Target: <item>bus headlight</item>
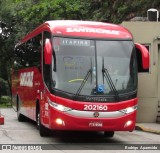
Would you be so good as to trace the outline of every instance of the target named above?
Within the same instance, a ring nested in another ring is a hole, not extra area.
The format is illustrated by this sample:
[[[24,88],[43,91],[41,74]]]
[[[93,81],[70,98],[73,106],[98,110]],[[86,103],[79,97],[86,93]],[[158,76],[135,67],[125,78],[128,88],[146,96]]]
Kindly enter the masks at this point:
[[[137,105],[135,106],[129,107],[120,111],[121,112],[125,114],[128,114],[134,112],[136,109],[137,111]]]
[[[48,98],[49,105],[54,108],[60,111],[65,112],[72,110],[71,108],[58,104],[52,101]]]

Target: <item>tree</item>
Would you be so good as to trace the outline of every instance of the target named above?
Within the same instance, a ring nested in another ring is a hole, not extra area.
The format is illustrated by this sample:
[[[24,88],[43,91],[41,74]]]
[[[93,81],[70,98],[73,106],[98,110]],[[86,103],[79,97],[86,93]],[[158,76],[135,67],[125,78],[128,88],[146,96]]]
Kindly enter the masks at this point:
[[[14,19],[11,12],[13,6],[12,2],[13,2],[12,0],[8,0],[4,1],[0,0],[0,76],[1,80],[5,80],[9,83],[8,84],[10,88],[10,72],[11,64],[13,60],[13,58],[12,58],[14,54],[13,55],[14,43],[15,41],[13,33],[14,21]],[[5,90],[3,87],[3,91]],[[1,83],[2,85],[2,82]]]
[[[158,9],[160,9],[160,2],[157,0],[135,0],[96,0],[89,0],[85,2],[88,9],[87,15],[87,19],[97,20],[100,21],[116,23],[120,23],[125,20],[129,20],[134,17],[137,16],[141,16],[146,17],[147,11],[150,7],[155,7]]]
[[[19,35],[23,36],[27,33],[32,30],[39,25],[44,22],[48,20],[71,19],[77,19],[81,20],[85,14],[84,13],[84,6],[82,2],[78,0],[16,0],[15,5],[14,3],[15,7],[13,13],[15,20],[17,24],[15,24],[15,28],[18,29],[18,37]],[[19,33],[20,31],[21,33],[21,34]]]

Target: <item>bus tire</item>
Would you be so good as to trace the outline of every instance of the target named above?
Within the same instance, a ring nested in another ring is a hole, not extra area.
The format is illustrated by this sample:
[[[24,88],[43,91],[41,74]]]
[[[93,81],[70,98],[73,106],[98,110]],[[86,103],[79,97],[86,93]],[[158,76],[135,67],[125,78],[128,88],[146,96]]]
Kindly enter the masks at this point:
[[[111,137],[110,138],[114,136],[114,131],[105,131],[104,133],[105,137],[109,137],[107,138]]]
[[[39,133],[41,137],[45,137],[49,136],[49,129],[42,125],[41,122],[40,111],[38,111],[37,118],[37,128],[39,129]]]
[[[24,122],[25,120],[25,116],[20,113],[20,104],[18,96],[17,97],[17,118],[19,122]]]

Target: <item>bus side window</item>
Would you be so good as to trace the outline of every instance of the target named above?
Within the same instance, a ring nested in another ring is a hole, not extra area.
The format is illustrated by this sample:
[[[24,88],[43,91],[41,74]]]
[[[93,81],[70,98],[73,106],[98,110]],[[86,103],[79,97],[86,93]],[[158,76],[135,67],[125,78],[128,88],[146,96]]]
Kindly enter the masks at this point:
[[[14,50],[14,68],[15,70],[18,69],[26,67],[25,66],[24,57],[25,57],[24,53],[25,55],[25,44],[21,44],[21,45],[16,46]]]
[[[40,43],[42,39],[42,34],[41,34],[37,35],[37,36],[33,38],[28,41],[27,40],[26,47],[26,61],[25,59],[26,65],[27,67],[31,67],[33,66],[40,67],[41,55],[41,43]]]

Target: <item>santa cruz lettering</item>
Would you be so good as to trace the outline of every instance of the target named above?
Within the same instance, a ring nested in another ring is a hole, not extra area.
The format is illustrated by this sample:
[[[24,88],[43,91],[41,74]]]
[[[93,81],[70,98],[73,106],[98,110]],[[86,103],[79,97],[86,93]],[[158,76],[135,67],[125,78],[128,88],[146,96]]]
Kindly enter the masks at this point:
[[[34,72],[32,71],[30,72],[25,72],[20,74],[20,86],[24,86],[31,87],[33,86],[33,80]]]
[[[106,34],[119,35],[119,31],[113,30],[98,29],[90,28],[67,28],[66,32],[78,32],[93,33],[99,33]]]

